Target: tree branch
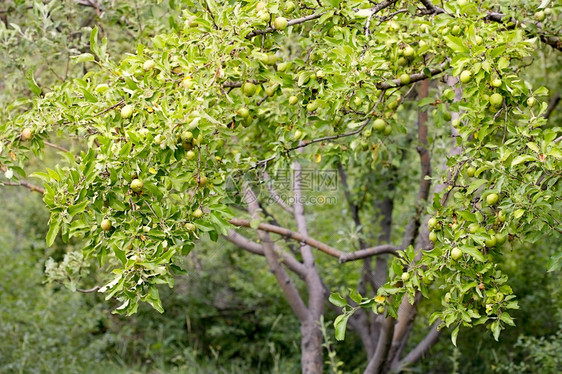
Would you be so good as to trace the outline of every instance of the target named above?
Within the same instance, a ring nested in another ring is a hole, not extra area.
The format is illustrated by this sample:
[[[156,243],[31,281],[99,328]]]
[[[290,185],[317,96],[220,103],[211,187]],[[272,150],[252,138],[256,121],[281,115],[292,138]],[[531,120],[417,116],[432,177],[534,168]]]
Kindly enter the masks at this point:
[[[263,250],[270,269],[277,281],[293,311],[300,321],[307,321],[309,312],[300,295],[284,268],[282,267],[277,254],[275,250],[274,245],[267,232],[260,230],[258,235],[262,243]],[[256,195],[246,183],[244,187],[246,201],[248,205],[248,209],[253,219],[259,218],[259,206]]]
[[[438,327],[441,322],[439,319],[433,325],[428,333],[421,342],[400,361],[399,362],[394,369],[395,372],[400,372],[404,367],[412,364],[416,362],[424,356],[429,350],[438,340],[440,335],[440,331],[438,331]]]
[[[324,243],[312,238],[302,236],[301,234],[282,227],[264,223],[260,223],[257,228],[258,230],[278,234],[309,245],[331,256],[339,259],[340,263],[371,257],[379,254],[388,253],[392,254],[396,256],[397,252],[400,248],[390,245],[382,245],[360,250],[355,252],[342,252]],[[232,218],[229,222],[235,226],[246,227],[251,227],[250,221],[248,220],[237,218]]]
[[[295,19],[290,20],[287,22],[287,26],[291,26],[303,23],[312,20],[320,18],[323,15],[328,12],[321,12],[323,13],[319,13],[306,16]],[[259,30],[255,30],[246,35],[247,40],[248,39],[258,35],[260,35],[277,31],[275,28],[271,27],[267,27],[267,28]]]
[[[32,191],[35,192],[39,192],[37,193],[43,194],[45,193],[45,189],[41,187],[37,186],[25,181],[14,182],[4,181],[5,182],[0,181],[0,185],[11,186],[19,186],[27,188]]]
[[[421,81],[439,74],[443,72],[448,66],[449,62],[446,61],[436,68],[430,69],[430,74],[428,75],[423,72],[410,75],[410,82],[406,84],[401,83],[400,79],[395,79],[391,81],[387,82],[380,82],[376,84],[376,87],[380,89],[387,89],[395,87],[401,87],[410,85],[416,82]]]
[[[293,208],[286,203],[279,195],[275,190],[272,185],[271,185],[269,176],[267,172],[264,172],[264,177],[266,182],[266,186],[268,191],[275,202],[282,208],[286,211],[292,214],[294,213]]]

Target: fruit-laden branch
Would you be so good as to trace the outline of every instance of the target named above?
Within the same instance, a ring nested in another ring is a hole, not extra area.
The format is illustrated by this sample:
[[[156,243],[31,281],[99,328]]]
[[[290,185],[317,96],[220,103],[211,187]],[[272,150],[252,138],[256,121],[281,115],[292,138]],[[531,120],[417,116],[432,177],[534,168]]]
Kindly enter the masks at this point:
[[[557,50],[562,51],[562,41],[560,37],[547,35],[542,28],[535,24],[538,30],[538,35],[541,41],[546,44]],[[499,23],[506,24],[505,20],[506,16],[504,14],[497,12],[487,12],[485,18],[487,20]],[[444,9],[434,5],[430,0],[420,0],[421,3],[430,11],[434,14],[446,13]],[[510,18],[506,23],[512,23],[516,26],[527,23],[530,23],[530,21],[524,21],[520,22],[512,18]],[[452,18],[454,15],[448,13]],[[530,34],[533,32],[526,31]]]
[[[290,20],[289,19],[286,26],[291,26],[307,22],[321,17],[328,12],[323,12],[314,14]],[[371,16],[384,9],[392,5],[399,0],[389,0],[380,3],[371,8],[370,7]],[[255,36],[270,33],[277,31],[277,29],[273,27],[266,27],[268,28],[253,31],[246,35],[246,38],[251,38]]]
[[[410,76],[410,81],[406,84],[401,82],[400,79],[395,79],[391,81],[387,82],[381,82],[376,84],[377,88],[385,90],[390,88],[397,87],[407,86],[419,81],[422,81],[428,78],[432,77],[441,73],[448,67],[449,63],[450,62],[446,61],[436,68],[430,69],[430,73],[429,75],[424,72],[420,73],[412,74]]]
[[[324,243],[309,237],[305,237],[298,233],[282,227],[264,223],[260,223],[257,228],[258,230],[273,233],[290,238],[309,245],[337,259],[342,263],[374,256],[381,254],[388,253],[392,254],[396,256],[400,248],[392,245],[382,245],[353,252],[346,253],[336,249]],[[250,221],[245,219],[234,218],[229,221],[230,223],[236,226],[245,227],[251,227]]]
[[[323,12],[315,14],[314,14],[294,19],[290,20],[287,22],[287,26],[290,26],[299,24],[312,20],[317,19],[324,15],[324,14],[328,12]],[[268,28],[253,31],[246,35],[246,38],[251,38],[255,36],[273,32],[277,30],[273,27],[266,27]]]

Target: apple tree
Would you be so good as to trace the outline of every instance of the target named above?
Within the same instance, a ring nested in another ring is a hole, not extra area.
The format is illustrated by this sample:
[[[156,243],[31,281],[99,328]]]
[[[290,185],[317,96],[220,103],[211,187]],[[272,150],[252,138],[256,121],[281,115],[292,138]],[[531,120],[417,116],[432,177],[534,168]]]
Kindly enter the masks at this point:
[[[437,340],[442,327],[450,328],[453,344],[461,327],[485,325],[498,340],[501,330],[515,323],[509,311],[517,307],[516,297],[498,262],[519,244],[561,234],[562,206],[559,188],[561,159],[560,128],[548,120],[555,107],[547,103],[548,90],[524,79],[525,69],[535,63],[540,49],[560,54],[559,8],[545,0],[536,10],[523,2],[457,0],[437,5],[430,1],[303,0],[299,1],[181,1],[182,13],[148,43],[140,42],[120,59],[113,59],[97,26],[89,36],[90,51],[75,51],[72,62],[86,71],[79,79],[65,79],[47,89],[28,79],[33,98],[18,100],[2,110],[0,161],[4,185],[19,185],[43,194],[50,215],[47,243],[75,238],[84,244],[80,257],[96,260],[108,282],[93,289],[122,302],[115,312],[132,315],[143,301],[164,312],[157,287],[174,284],[174,275],[182,272],[176,259],[196,249],[200,237],[225,238],[245,250],[264,257],[301,326],[302,373],[320,373],[323,366],[321,320],[328,305],[341,313],[334,322],[337,338],[343,340],[348,323],[360,337],[367,355],[365,373],[397,372],[420,359]],[[336,170],[346,202],[328,213],[356,227],[350,245],[337,249],[337,235],[314,225],[327,211],[307,202],[306,172]],[[442,307],[433,314],[427,335],[411,352],[403,352],[420,302],[433,289],[440,290]],[[354,262],[360,262],[358,282],[348,295],[330,291],[341,288],[322,273],[328,265],[344,272]],[[27,160],[41,156],[47,146],[61,153],[58,166],[26,175]],[[287,171],[290,176],[290,195],[277,191],[275,179]],[[47,273],[76,287],[63,268],[51,263]],[[396,217],[393,206],[404,203],[407,216]],[[560,269],[560,254],[551,261],[552,270]],[[27,177],[39,178],[43,186],[31,184]]]

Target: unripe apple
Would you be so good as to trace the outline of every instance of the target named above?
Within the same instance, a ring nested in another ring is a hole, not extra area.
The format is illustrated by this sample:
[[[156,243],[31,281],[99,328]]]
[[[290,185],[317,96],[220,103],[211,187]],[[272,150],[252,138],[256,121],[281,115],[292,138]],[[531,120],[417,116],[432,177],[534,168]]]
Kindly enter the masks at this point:
[[[203,212],[202,210],[198,208],[199,209],[197,209],[192,213],[193,217],[198,218],[202,217],[203,216]]]
[[[397,60],[397,64],[400,66],[403,66],[407,64],[408,60],[406,58],[402,57],[401,57]]]
[[[261,11],[265,9],[266,7],[266,3],[262,1],[261,1],[256,4],[256,11]]]
[[[270,19],[270,14],[266,11],[259,11],[258,14],[258,18],[264,22],[268,22]]]
[[[384,313],[385,309],[384,306],[380,305],[377,308],[377,313],[380,314]]]
[[[319,79],[323,79],[325,76],[325,72],[323,70],[320,70],[316,71],[316,77]]]
[[[410,83],[411,79],[409,74],[405,73],[404,73],[400,75],[399,79],[401,83],[402,84],[406,85]]]
[[[298,101],[298,97],[293,95],[291,96],[290,96],[288,100],[290,105],[293,105],[297,103]]]
[[[194,84],[193,80],[192,79],[188,77],[188,78],[183,79],[181,83],[182,88],[186,89],[190,89],[193,88]]]
[[[191,160],[195,158],[196,155],[194,151],[190,150],[186,152],[186,158],[187,160]]]
[[[444,301],[447,303],[449,303],[451,299],[451,294],[448,292],[447,292],[444,297]]]
[[[403,53],[406,58],[410,58],[415,56],[415,50],[410,46],[406,46],[408,47],[404,48]]]
[[[431,229],[435,228],[438,222],[436,218],[435,217],[431,217],[428,221],[427,225],[428,227],[428,229],[433,230]]]
[[[404,282],[408,281],[410,279],[410,275],[409,272],[404,272],[403,274],[402,272],[401,278]]]
[[[318,109],[319,105],[320,105],[318,101],[316,100],[315,100],[308,103],[306,108],[308,112],[312,112]]]
[[[374,130],[378,132],[382,132],[384,131],[386,126],[386,122],[383,119],[379,118],[375,120],[373,126]]]
[[[277,67],[277,70],[280,72],[285,72],[289,67],[289,63],[285,62],[281,62]]]
[[[536,99],[533,97],[529,97],[527,100],[527,105],[530,107],[534,106],[536,102]]]
[[[182,141],[187,142],[191,141],[193,139],[193,135],[192,132],[188,131],[185,131],[181,133],[181,137],[180,135]]]
[[[148,71],[152,70],[155,66],[155,61],[151,60],[146,60],[143,65],[143,69],[146,71]]]
[[[460,80],[462,83],[466,83],[470,81],[472,77],[472,73],[468,70],[464,70],[460,75]]]
[[[546,15],[544,11],[539,11],[534,14],[534,19],[539,22],[543,22],[546,17]]]
[[[483,41],[483,38],[478,35],[476,35],[474,39],[475,39],[475,44],[477,45],[481,45]]]
[[[251,97],[252,96],[256,93],[257,87],[256,85],[250,82],[246,82],[243,86],[243,91],[244,95]]]
[[[469,177],[473,177],[475,175],[476,169],[473,167],[471,166],[467,168],[467,176]]]
[[[505,222],[506,218],[505,212],[502,210],[499,211],[497,216],[499,221],[501,222]]]
[[[457,260],[462,257],[462,251],[458,248],[456,247],[451,250],[451,258],[456,261]]]
[[[24,128],[21,133],[20,138],[20,139],[24,141],[28,141],[32,139],[33,135],[33,132],[31,128]]]
[[[389,136],[392,132],[392,127],[390,125],[386,125],[383,133],[384,133],[385,136]]]
[[[112,224],[110,220],[109,219],[105,219],[101,221],[100,227],[101,227],[103,231],[108,231],[112,228]]]
[[[466,5],[467,4],[467,0],[458,0],[457,3],[459,7],[462,7]]]
[[[472,234],[476,233],[480,227],[477,223],[471,223],[468,227],[468,231]]]
[[[432,230],[429,234],[429,240],[432,242],[436,242],[437,240],[437,234],[433,231]]]
[[[451,34],[455,36],[456,36],[460,35],[461,31],[461,30],[460,26],[456,25],[452,27]]]
[[[133,192],[138,193],[142,191],[143,187],[143,183],[141,180],[137,179],[133,179],[130,184],[130,187]]]
[[[189,223],[185,223],[184,228],[189,232],[194,232],[196,230],[196,226],[192,223],[188,222]]]
[[[495,78],[491,81],[491,85],[496,88],[500,87],[502,84],[502,80],[499,78]]]
[[[497,242],[496,236],[494,235],[490,235],[490,239],[486,239],[485,241],[485,245],[488,247],[492,247],[496,246]]]
[[[487,195],[486,200],[487,204],[490,205],[495,205],[498,201],[499,197],[498,194],[494,193],[490,193],[492,194]]]
[[[550,8],[546,8],[544,9],[545,15],[551,15],[552,13],[552,9]]]
[[[109,85],[105,83],[101,83],[103,84],[98,84],[95,89],[95,92],[98,93],[103,93],[109,90]]]
[[[250,113],[249,114],[249,110],[245,107],[242,107],[238,109],[237,112],[238,115],[244,118],[248,118]]]
[[[495,107],[496,107],[500,106],[503,102],[503,97],[502,95],[498,93],[495,93],[490,96],[490,104]]]
[[[502,233],[498,233],[495,235],[497,243],[498,244],[500,245],[505,243],[507,239],[507,235],[506,235]]]
[[[277,86],[270,86],[265,89],[266,96],[270,97],[274,95],[277,88]]]
[[[200,174],[197,179],[197,182],[199,186],[202,186],[206,184],[208,180],[206,176],[202,174]]]
[[[287,26],[288,22],[286,18],[282,17],[278,17],[274,19],[273,25],[277,30],[281,31],[287,28]]]
[[[133,106],[131,105],[126,105],[121,109],[120,114],[123,119],[127,119],[131,117],[133,113]]]
[[[293,138],[294,140],[298,140],[303,136],[302,131],[297,129],[294,133]]]
[[[289,1],[285,3],[284,10],[287,13],[292,13],[296,8],[296,4],[294,2],[290,1]]]

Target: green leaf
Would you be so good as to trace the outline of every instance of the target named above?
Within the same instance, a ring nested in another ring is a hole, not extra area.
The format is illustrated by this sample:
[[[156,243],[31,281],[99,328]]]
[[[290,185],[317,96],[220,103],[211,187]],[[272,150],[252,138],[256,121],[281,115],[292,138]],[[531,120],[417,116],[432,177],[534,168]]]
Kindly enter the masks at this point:
[[[456,325],[458,326],[452,331],[451,335],[451,339],[454,346],[456,347],[457,337],[460,329],[460,325]]]
[[[34,78],[34,74],[33,74],[32,70],[27,70],[25,74],[25,79],[27,83],[28,87],[31,91],[31,92],[37,96],[39,96],[42,94],[42,90],[37,84]]]
[[[483,254],[479,251],[477,247],[461,246],[463,247],[459,247],[463,253],[467,253],[468,254],[476,260],[481,262],[485,262],[485,259]]]
[[[471,194],[484,184],[490,182],[486,179],[478,179],[471,183],[467,189],[467,194]]]
[[[534,161],[536,160],[535,157],[528,155],[521,155],[516,157],[515,157],[512,162],[511,167],[513,167],[517,165],[525,162]]]
[[[345,339],[346,327],[348,320],[351,315],[350,313],[346,313],[337,316],[334,322],[335,334],[335,336],[336,340],[341,341]]]
[[[46,236],[46,242],[48,247],[49,247],[53,244],[60,229],[61,220],[58,214],[52,214],[49,223],[49,228],[48,232]]]
[[[347,306],[347,301],[340,295],[336,293],[331,293],[330,298],[329,296],[329,301],[333,304],[341,308]]]
[[[454,51],[458,53],[465,53],[469,52],[469,50],[466,43],[462,41],[463,40],[459,38],[451,35],[448,35],[444,37],[444,38],[448,47],[450,48]]]

